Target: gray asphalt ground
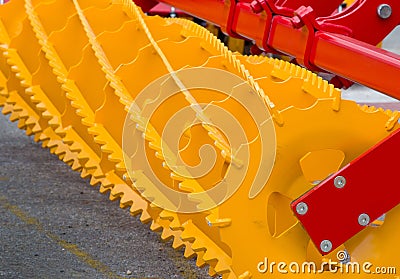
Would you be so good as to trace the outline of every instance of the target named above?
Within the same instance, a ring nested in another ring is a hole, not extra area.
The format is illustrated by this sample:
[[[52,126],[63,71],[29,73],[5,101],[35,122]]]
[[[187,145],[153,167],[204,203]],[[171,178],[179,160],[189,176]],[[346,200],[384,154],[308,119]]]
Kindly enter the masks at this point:
[[[55,156],[28,137],[4,116],[0,114],[0,278],[208,278],[206,270],[197,268],[193,260],[185,260],[182,251],[176,251],[167,243],[162,242],[158,234],[153,232],[136,218],[131,216],[127,210],[120,209],[117,202],[111,202],[106,195],[101,194],[77,173],[73,171]]]

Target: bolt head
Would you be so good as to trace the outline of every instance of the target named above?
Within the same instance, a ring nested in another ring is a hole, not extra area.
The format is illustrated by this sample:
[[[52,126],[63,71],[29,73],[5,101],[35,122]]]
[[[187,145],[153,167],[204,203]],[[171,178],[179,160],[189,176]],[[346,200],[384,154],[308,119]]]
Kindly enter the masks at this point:
[[[388,19],[392,14],[392,9],[390,5],[386,4],[382,4],[378,6],[377,11],[378,16],[383,19]]]
[[[331,241],[327,240],[324,240],[320,243],[320,247],[321,251],[325,252],[326,253],[327,253],[332,250],[332,248],[333,246]]]
[[[262,12],[263,10],[263,8],[261,4],[256,0],[255,0],[251,2],[250,6],[253,12],[257,14]]]
[[[304,24],[302,20],[297,16],[295,16],[290,19],[290,20],[294,28],[299,29],[304,26]]]
[[[370,218],[368,214],[363,213],[359,215],[358,219],[358,223],[362,226],[367,226],[370,222]]]
[[[341,176],[337,176],[336,178],[335,176],[334,183],[335,187],[339,189],[343,188],[346,185],[346,181],[345,177]]]
[[[306,204],[307,203],[301,202],[297,204],[296,207],[296,212],[300,215],[305,215],[307,213],[308,209],[308,205]]]

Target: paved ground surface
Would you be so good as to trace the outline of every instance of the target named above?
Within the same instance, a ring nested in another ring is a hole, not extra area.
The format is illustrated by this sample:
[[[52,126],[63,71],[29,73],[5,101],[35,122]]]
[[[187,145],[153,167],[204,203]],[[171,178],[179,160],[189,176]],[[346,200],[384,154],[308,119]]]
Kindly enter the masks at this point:
[[[93,188],[75,172],[27,136],[5,117],[0,115],[0,278],[209,278],[206,274],[206,270],[199,270],[192,261],[184,260],[182,252],[173,250],[168,243],[163,243],[158,236],[136,218],[131,216],[128,211],[120,209],[117,203],[109,201],[107,196],[99,193],[97,188]]]

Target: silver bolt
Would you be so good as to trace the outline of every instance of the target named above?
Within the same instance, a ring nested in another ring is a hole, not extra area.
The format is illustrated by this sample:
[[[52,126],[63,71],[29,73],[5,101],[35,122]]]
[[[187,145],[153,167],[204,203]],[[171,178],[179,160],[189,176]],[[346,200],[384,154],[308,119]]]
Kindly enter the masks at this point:
[[[176,8],[175,7],[171,7],[170,12],[170,17],[173,18],[177,17],[176,10]]]
[[[382,4],[378,6],[377,10],[377,14],[378,14],[380,18],[384,19],[388,19],[392,14],[392,9],[390,5],[386,4]]]
[[[297,204],[296,207],[296,212],[300,215],[305,215],[307,213],[308,209],[308,205],[306,204],[307,203],[301,202]]]
[[[320,249],[324,252],[327,253],[332,250],[332,245],[331,241],[327,240],[323,240],[320,245]]]
[[[358,223],[362,226],[367,226],[369,224],[370,220],[370,219],[369,215],[368,215],[364,213],[363,213],[359,215],[358,219]]]
[[[127,176],[124,174],[122,178],[123,178],[124,182],[125,181],[127,180]]]
[[[345,177],[341,176],[337,176],[336,178],[335,176],[334,183],[335,187],[339,189],[343,188],[346,185],[346,181]]]

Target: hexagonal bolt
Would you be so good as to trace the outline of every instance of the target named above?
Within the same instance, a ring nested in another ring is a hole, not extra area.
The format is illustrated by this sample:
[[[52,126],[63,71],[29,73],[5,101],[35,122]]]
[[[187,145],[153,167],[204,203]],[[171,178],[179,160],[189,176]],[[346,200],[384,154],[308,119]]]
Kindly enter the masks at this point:
[[[325,252],[326,253],[327,253],[332,250],[332,248],[333,246],[331,241],[327,240],[324,240],[320,243],[320,247],[321,251]]]
[[[264,10],[261,4],[256,0],[255,0],[251,2],[250,5],[251,8],[253,12],[257,14],[260,13]]]
[[[335,187],[339,189],[343,188],[346,185],[346,181],[345,177],[341,176],[337,176],[336,178],[335,176],[334,183]]]
[[[386,4],[382,4],[378,6],[377,11],[378,16],[383,19],[388,19],[392,14],[392,9],[390,5]]]
[[[358,219],[358,223],[362,226],[367,226],[370,222],[370,218],[368,214],[363,213],[359,215]]]
[[[307,213],[308,209],[308,205],[304,202],[301,202],[297,204],[296,207],[296,212],[300,215],[305,215]]]

